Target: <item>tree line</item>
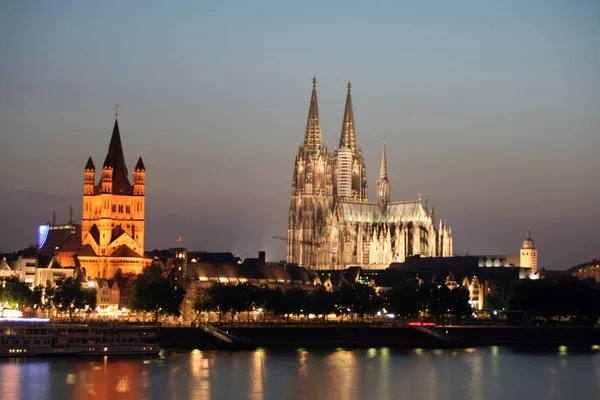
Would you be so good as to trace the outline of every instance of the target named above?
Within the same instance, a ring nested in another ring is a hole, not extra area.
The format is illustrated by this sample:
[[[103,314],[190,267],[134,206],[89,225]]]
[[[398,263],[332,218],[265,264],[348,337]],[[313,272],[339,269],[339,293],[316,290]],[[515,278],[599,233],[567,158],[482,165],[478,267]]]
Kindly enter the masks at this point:
[[[577,324],[595,324],[600,316],[600,284],[593,279],[583,280],[569,276],[563,276],[555,279],[533,280],[522,281],[515,289],[509,301],[510,317],[516,322],[527,322],[531,320],[543,323],[555,323],[562,320],[568,320]]]
[[[194,302],[194,310],[199,311],[206,311],[218,313],[220,323],[224,317],[232,322],[236,315],[241,313],[262,310],[264,320],[268,312],[277,318],[284,317],[289,322],[291,316],[297,316],[313,314],[324,322],[327,315],[334,314],[340,317],[342,321],[346,318],[355,318],[362,321],[368,316],[386,315],[396,318],[416,318],[424,316],[435,318],[448,316],[458,318],[469,317],[472,312],[469,302],[469,292],[461,288],[450,290],[446,286],[424,283],[420,285],[416,280],[412,281],[399,281],[388,291],[378,294],[372,286],[360,283],[344,284],[330,291],[321,286],[310,290],[294,287],[284,291],[280,288],[270,288],[266,285],[256,285],[249,283],[214,283],[206,288]]]
[[[97,292],[95,288],[89,287],[81,276],[58,278],[53,285],[39,285],[31,288],[17,276],[0,277],[0,304],[7,308],[17,309],[21,311],[33,313],[39,309],[45,314],[52,310],[68,314],[69,319],[73,320],[78,313],[88,313],[96,309],[97,301]],[[156,322],[163,315],[181,316],[181,307],[185,294],[185,289],[163,276],[160,266],[153,265],[145,268],[138,276],[131,274],[115,276],[117,283],[123,292],[127,306],[136,311],[152,313]]]
[[[83,280],[80,276],[74,277],[61,277],[56,280],[55,285],[39,285],[31,288],[17,276],[0,277],[0,302],[6,308],[11,308],[27,312],[33,312],[38,309],[45,313],[47,310],[55,309],[68,314],[71,321],[75,314],[80,311],[92,311],[96,306],[96,289],[83,286]]]

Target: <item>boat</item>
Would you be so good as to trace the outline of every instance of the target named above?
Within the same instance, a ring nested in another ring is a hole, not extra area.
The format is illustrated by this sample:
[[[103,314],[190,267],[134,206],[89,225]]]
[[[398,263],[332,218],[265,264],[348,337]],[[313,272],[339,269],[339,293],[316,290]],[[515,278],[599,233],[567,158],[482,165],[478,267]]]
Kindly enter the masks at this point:
[[[157,342],[155,333],[139,327],[100,322],[80,323],[52,323],[48,318],[0,318],[0,357],[45,356],[60,356],[75,355],[79,356],[92,355],[157,355],[160,351],[160,347]]]

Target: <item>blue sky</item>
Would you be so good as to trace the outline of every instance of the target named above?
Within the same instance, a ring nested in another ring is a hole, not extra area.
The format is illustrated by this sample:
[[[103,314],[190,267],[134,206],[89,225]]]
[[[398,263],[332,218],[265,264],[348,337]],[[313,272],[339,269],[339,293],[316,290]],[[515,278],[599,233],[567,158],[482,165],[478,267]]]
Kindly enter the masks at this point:
[[[180,234],[188,248],[235,252],[245,258],[264,248],[269,259],[285,258],[285,244],[271,239],[273,235],[285,236],[293,162],[304,133],[312,76],[317,76],[324,139],[332,152],[340,135],[347,80],[352,81],[358,141],[365,153],[372,199],[377,177],[382,137],[387,136],[392,200],[413,200],[420,191],[452,227],[457,253],[516,253],[529,225],[540,250],[540,264],[555,270],[591,259],[592,252],[599,252],[600,200],[598,151],[600,140],[600,6],[597,1],[560,1],[288,2],[77,2],[8,1],[0,3],[0,131],[1,135],[0,250],[11,251],[35,242],[36,225],[49,220],[53,209],[65,220],[69,204],[81,215],[82,170],[89,153],[98,166],[104,158],[113,123],[114,103],[120,103],[120,126],[129,169],[142,154],[148,170],[147,207],[147,249],[172,246]]]

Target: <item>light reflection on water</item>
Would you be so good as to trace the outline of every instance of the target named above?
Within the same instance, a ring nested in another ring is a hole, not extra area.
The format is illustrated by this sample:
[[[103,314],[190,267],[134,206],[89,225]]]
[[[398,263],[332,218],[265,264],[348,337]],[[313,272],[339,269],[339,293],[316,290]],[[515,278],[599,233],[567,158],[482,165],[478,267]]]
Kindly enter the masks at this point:
[[[560,350],[550,353],[524,353],[496,347],[458,350],[434,350],[418,349],[402,351],[385,348],[320,350],[303,349],[291,350],[259,350],[246,352],[194,351],[165,352],[162,357],[153,359],[82,359],[75,358],[53,359],[0,359],[0,398],[8,400],[31,399],[83,399],[90,398],[102,400],[137,399],[371,399],[415,398],[429,400],[454,399],[600,399],[600,351],[580,353]]]

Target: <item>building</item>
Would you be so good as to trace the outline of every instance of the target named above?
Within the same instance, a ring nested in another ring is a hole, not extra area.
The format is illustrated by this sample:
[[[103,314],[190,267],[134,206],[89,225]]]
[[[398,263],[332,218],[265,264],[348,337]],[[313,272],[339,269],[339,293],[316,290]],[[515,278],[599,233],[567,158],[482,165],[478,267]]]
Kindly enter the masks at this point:
[[[292,185],[287,242],[287,261],[315,269],[343,269],[352,265],[359,265],[365,268],[384,268],[393,262],[403,262],[406,257],[417,255],[425,257],[449,257],[453,255],[451,228],[441,220],[436,228],[434,210],[422,204],[420,196],[417,200],[401,202],[390,202],[390,182],[388,178],[385,140],[383,147],[379,180],[377,182],[377,202],[369,202],[367,190],[367,174],[364,157],[357,141],[350,82],[348,88],[339,146],[331,155],[323,143],[315,79],[313,85],[304,140],[296,157]]]
[[[96,305],[100,310],[104,310],[108,308],[117,309],[119,308],[120,298],[120,290],[117,282],[113,280],[111,285],[108,280],[99,278],[100,279],[91,280],[87,282],[89,287],[96,289]]]
[[[76,256],[81,247],[81,224],[76,224],[73,218],[73,206],[69,207],[69,220],[63,224],[56,224],[56,213],[54,210],[52,223],[49,222],[38,227],[38,251],[39,255],[47,257],[56,257],[63,266],[77,266],[77,261]]]
[[[598,282],[600,282],[600,262],[594,254],[591,261],[579,264],[566,270],[566,274],[576,277],[580,279],[594,279]]]
[[[537,265],[537,249],[535,243],[531,237],[531,231],[528,229],[526,236],[526,238],[523,242],[522,246],[520,250],[520,266],[526,268],[531,268],[533,273],[536,274],[538,270]]]
[[[55,256],[49,262],[45,267],[41,267],[36,268],[34,286],[54,286],[58,279],[63,278],[76,277],[80,272],[77,267],[63,267]]]
[[[103,165],[100,180],[96,184],[96,170],[90,155],[84,170],[84,182],[81,231],[81,250],[76,254],[81,267],[89,278],[111,278],[119,269],[123,272],[140,273],[152,260],[144,257],[145,211],[145,181],[146,169],[141,157],[138,160],[133,172],[133,184],[130,183],[121,140],[118,121],[118,114],[115,114],[115,121],[108,152]]]

